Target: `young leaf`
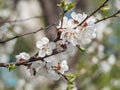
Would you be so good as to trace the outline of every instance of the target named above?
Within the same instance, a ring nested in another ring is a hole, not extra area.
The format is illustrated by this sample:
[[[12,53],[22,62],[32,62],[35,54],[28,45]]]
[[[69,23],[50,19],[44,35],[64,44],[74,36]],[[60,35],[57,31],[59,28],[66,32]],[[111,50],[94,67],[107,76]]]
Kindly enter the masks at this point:
[[[14,64],[10,65],[9,64],[8,70],[9,68],[9,72],[13,70],[14,70],[16,65]]]
[[[62,2],[61,3],[61,7],[64,8],[66,7],[66,2],[64,1]]]
[[[85,52],[85,48],[84,48],[77,46],[80,51]]]
[[[75,5],[75,3],[74,2],[70,2],[72,3],[68,4],[68,8],[67,9],[68,11],[72,9]]]
[[[66,76],[70,79],[76,78],[75,77],[75,75],[73,74],[69,74]]]
[[[59,4],[56,5],[64,9],[66,6],[67,5],[65,1],[64,1]]]

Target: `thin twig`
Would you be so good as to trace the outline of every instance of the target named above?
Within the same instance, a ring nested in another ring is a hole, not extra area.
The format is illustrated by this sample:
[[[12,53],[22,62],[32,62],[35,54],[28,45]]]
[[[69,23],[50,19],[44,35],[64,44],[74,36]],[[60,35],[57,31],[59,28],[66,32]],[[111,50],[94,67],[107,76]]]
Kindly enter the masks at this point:
[[[63,74],[60,72],[56,70],[55,70],[58,74],[62,76],[65,80],[69,81],[68,77],[64,74]]]
[[[23,22],[33,19],[37,19],[42,17],[44,16],[32,16],[34,17],[24,18],[26,19],[21,19],[9,20],[1,21],[0,23],[4,24],[5,23],[14,23],[19,22]]]
[[[101,8],[105,6],[105,4],[110,0],[106,0],[103,4],[98,7],[95,11],[88,16],[79,24],[74,28],[78,28],[76,27],[80,26],[88,19],[101,9]]]
[[[29,35],[34,34],[35,34],[40,31],[48,29],[51,27],[56,25],[58,23],[53,23],[55,24],[52,24],[43,28],[38,29],[38,30],[27,33],[21,35],[17,35],[11,38],[1,41],[0,40],[0,44],[2,44],[12,40],[18,38]]]
[[[96,21],[95,24],[99,23],[100,22],[108,19],[114,17],[119,17],[116,15],[120,13],[120,10],[118,11],[114,14],[110,16],[106,17]]]

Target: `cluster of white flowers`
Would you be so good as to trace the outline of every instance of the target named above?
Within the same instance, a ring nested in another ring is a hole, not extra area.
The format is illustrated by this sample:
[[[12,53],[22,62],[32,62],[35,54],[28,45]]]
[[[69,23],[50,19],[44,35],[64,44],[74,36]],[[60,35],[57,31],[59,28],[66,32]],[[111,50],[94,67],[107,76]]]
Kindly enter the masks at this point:
[[[31,63],[30,70],[31,75],[39,75],[37,74],[42,75],[48,77],[55,80],[58,80],[60,77],[59,73],[64,74],[64,72],[68,70],[67,61],[65,60],[57,61],[59,60],[53,61],[54,60],[48,61],[50,62],[43,60],[45,61],[38,61]],[[39,48],[39,52],[38,57],[42,57],[42,58],[46,56],[46,55],[50,55],[52,54],[54,49],[57,47],[59,49],[61,45],[54,42],[49,42],[49,39],[46,37],[43,38],[39,41],[36,43],[36,47]],[[30,55],[24,52],[23,52],[18,55],[16,55],[16,59],[19,61],[25,60],[29,60],[30,59]]]
[[[69,45],[76,46],[80,46],[78,47],[83,48],[85,45],[90,43],[92,39],[96,37],[95,30],[95,18],[93,17],[91,17],[84,22],[83,21],[82,25],[78,25],[87,17],[87,15],[83,13],[84,14],[77,14],[74,12],[72,12],[71,17],[71,19],[68,19],[68,18],[64,16],[62,21],[60,21],[59,26],[58,24],[57,29],[60,33],[60,38],[56,41],[51,43],[47,37],[43,37],[41,40],[37,41],[36,46],[39,49],[38,56],[35,57],[41,57],[42,60],[37,61],[35,62],[31,62],[31,65],[29,67],[31,75],[42,75],[48,77],[52,79],[57,80],[61,77],[59,76],[65,73],[64,72],[68,70],[67,61],[65,60],[45,60],[46,56],[48,57],[49,56],[54,55],[54,52],[60,52],[64,50],[66,51],[72,51],[72,47],[70,50],[67,49],[70,48]],[[30,59],[30,55],[24,52],[17,55],[16,56],[17,60],[21,61],[22,60],[28,60]]]
[[[63,41],[64,42],[68,42],[72,44],[74,46],[80,46],[78,47],[83,48],[85,45],[90,43],[92,41],[90,40],[96,37],[96,33],[95,32],[96,30],[94,22],[95,24],[95,18],[93,16],[89,18],[81,25],[79,25],[87,16],[85,13],[81,14],[78,13],[78,14],[74,12],[72,12],[71,15],[71,19],[68,19],[68,18],[64,16],[63,19],[63,21],[62,22],[60,21],[59,25],[57,27],[58,30],[61,31],[61,38]],[[61,23],[62,23],[62,27],[61,28]]]

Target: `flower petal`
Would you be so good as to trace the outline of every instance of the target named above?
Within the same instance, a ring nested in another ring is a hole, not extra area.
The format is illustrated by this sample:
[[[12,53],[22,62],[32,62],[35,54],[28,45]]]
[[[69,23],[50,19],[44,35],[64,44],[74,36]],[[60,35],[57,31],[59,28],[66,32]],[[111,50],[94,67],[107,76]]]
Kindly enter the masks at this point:
[[[46,55],[44,50],[40,50],[38,55],[41,57],[45,57],[45,55]]]
[[[43,43],[41,41],[37,41],[36,46],[37,48],[42,49],[43,47]]]
[[[49,48],[54,49],[56,48],[56,44],[54,42],[50,42],[48,45]]]
[[[43,37],[41,40],[43,44],[48,44],[49,43],[49,39],[47,37]]]

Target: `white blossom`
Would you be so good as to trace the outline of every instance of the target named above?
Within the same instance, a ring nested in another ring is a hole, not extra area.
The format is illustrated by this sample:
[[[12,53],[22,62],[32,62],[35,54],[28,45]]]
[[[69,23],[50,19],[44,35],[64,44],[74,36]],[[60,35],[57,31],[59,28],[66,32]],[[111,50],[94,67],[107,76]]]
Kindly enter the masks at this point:
[[[30,55],[24,52],[20,53],[20,54],[15,56],[18,61],[21,60],[29,60],[30,59]]]
[[[36,75],[37,75],[38,70],[42,62],[40,61],[35,61],[37,62],[33,62],[30,67],[30,74],[35,76]]]
[[[39,48],[39,56],[41,57],[45,57],[47,55],[51,55],[53,51],[56,47],[56,44],[53,42],[49,42],[49,39],[46,37],[42,38],[39,42],[38,40],[36,44],[37,48]]]
[[[70,30],[69,28],[64,30],[63,30],[61,34],[61,40],[62,38],[63,42],[67,42],[65,41],[69,42],[74,46],[76,46],[78,44],[78,40],[79,30],[75,29],[75,30],[71,28]]]
[[[62,28],[61,25],[61,19],[58,26],[56,27],[59,29],[65,29],[73,27],[71,28],[75,27],[74,26],[70,20],[65,16],[64,15],[62,22]]]
[[[60,79],[60,75],[56,72],[62,73],[60,74],[64,74],[64,72],[68,70],[67,62],[64,60],[60,62],[56,61],[56,62],[51,61],[49,62],[43,62],[40,67],[38,71],[39,74],[47,77],[51,79],[56,80]]]
[[[83,47],[91,42],[91,40],[95,38],[96,36],[96,32],[95,34],[96,30],[94,26],[87,26],[87,27],[80,31],[78,42],[79,41],[80,48],[81,47]]]
[[[94,22],[95,24],[95,18],[93,16],[87,19],[82,25],[78,26],[87,16],[84,12],[83,14],[78,13],[78,14],[74,12],[72,12],[71,17],[71,19],[66,18],[68,17],[63,17],[63,22],[62,27],[60,27],[61,23],[61,20],[58,27],[57,25],[58,30],[61,31],[61,37],[60,37],[63,41],[64,42],[68,42],[72,44],[74,46],[78,45],[79,46],[82,48],[87,44],[89,44],[93,38],[94,39],[96,36],[96,32],[95,34],[96,30]]]
[[[76,12],[72,12],[71,15],[72,19],[69,19],[73,22],[71,23],[74,24],[76,26],[82,22],[87,16],[88,15],[84,13],[82,14],[78,13],[78,15]],[[87,26],[91,25],[95,23],[95,18],[92,16],[86,20],[81,26],[85,27],[84,26],[84,25]]]

